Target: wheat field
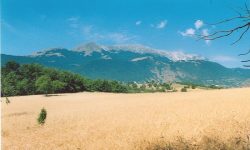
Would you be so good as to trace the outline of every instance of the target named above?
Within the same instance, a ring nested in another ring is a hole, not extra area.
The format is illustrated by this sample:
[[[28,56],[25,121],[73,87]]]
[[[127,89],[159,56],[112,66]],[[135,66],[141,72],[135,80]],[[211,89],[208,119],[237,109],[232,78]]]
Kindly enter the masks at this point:
[[[239,88],[237,89],[209,90],[194,90],[189,92],[161,93],[125,94],[99,93],[88,93],[88,92],[69,94],[63,94],[46,97],[42,95],[27,96],[9,97],[11,104],[5,104],[5,98],[2,98],[2,148],[5,150],[23,150],[51,150],[64,149],[83,150],[81,149],[94,150],[104,149],[111,150],[122,149],[126,150],[131,149],[159,149],[167,142],[183,139],[193,142],[201,141],[205,137],[211,137],[223,141],[227,141],[234,138],[249,140],[250,128],[250,88]],[[38,114],[43,107],[47,110],[48,114],[45,124],[42,126],[37,123]]]

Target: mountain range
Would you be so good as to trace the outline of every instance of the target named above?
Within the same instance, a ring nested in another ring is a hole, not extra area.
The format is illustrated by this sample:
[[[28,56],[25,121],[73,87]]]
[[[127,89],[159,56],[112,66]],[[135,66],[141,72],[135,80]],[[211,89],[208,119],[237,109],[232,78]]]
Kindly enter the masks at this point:
[[[39,51],[27,56],[17,56],[1,54],[2,65],[9,61],[13,60],[21,64],[32,63],[38,63],[48,67],[51,67],[69,71],[81,74],[89,78],[98,79],[103,79],[116,80],[126,82],[143,82],[153,80],[161,82],[180,82],[200,84],[211,85],[216,85],[228,87],[237,87],[250,85],[250,69],[234,68],[227,68],[215,62],[210,61],[207,59],[198,55],[188,54],[178,51],[168,51],[155,49],[141,45],[122,45],[104,46],[93,43],[88,43],[74,49],[58,48],[53,48]]]

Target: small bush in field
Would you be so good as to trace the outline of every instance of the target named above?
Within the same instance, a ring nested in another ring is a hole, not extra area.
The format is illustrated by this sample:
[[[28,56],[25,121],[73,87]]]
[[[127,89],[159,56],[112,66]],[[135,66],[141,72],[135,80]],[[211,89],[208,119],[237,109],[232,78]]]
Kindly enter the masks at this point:
[[[47,116],[47,112],[46,109],[42,108],[44,109],[41,109],[41,111],[39,115],[37,120],[38,122],[38,124],[43,125],[45,122]]]
[[[196,89],[196,86],[194,85],[191,86],[192,89]]]
[[[181,89],[181,92],[187,92],[187,87],[186,89],[185,87]]]
[[[6,97],[6,102],[5,100],[6,104],[9,104],[10,103],[10,99],[9,101],[8,97]]]

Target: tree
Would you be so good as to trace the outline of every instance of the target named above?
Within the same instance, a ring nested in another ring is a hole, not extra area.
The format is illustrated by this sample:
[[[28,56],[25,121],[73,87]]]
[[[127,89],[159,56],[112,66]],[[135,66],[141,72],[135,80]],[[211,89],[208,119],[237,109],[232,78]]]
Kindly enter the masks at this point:
[[[51,93],[53,92],[52,82],[50,77],[46,75],[44,75],[42,76],[37,79],[35,84],[37,88],[37,92],[38,91],[42,93],[45,93],[46,95],[46,96]]]
[[[30,82],[34,81],[39,77],[42,75],[47,74],[42,70],[46,69],[44,67],[38,64],[23,64],[25,65],[21,65],[19,69],[20,71],[20,75],[24,78],[28,79]]]
[[[250,26],[250,11],[249,7],[247,3],[246,2],[242,11],[234,10],[236,11],[238,15],[237,16],[226,19],[223,20],[216,23],[210,24],[208,25],[212,25],[227,24],[233,22],[231,21],[236,21],[240,24],[236,26],[226,30],[222,30],[216,31],[210,34],[206,35],[199,35],[200,38],[198,39],[210,40],[214,40],[230,36],[235,33],[241,32],[240,33],[239,37],[231,44],[233,45],[240,41],[246,34],[249,30]],[[250,49],[246,52],[247,53],[239,54],[239,56],[246,55],[250,54]],[[250,62],[250,60],[243,60],[242,63]],[[250,67],[250,65],[244,65],[242,66],[249,67]]]
[[[18,78],[16,74],[14,73],[16,72],[11,72],[9,73],[5,76],[2,77],[2,88],[3,96],[13,96],[18,94],[18,92],[16,88],[16,86]]]
[[[80,75],[64,71],[60,71],[55,69],[50,68],[46,68],[40,65],[36,64],[26,64],[20,65],[14,62],[11,62],[6,65],[2,67],[2,76],[1,80],[2,84],[2,88],[1,92],[2,96],[28,95],[33,94],[46,94],[46,96],[51,93],[75,92],[83,91],[87,90],[88,91],[93,91],[112,92],[123,93],[128,92],[129,87],[122,83],[121,82],[104,80],[95,80],[87,79]]]
[[[142,91],[146,90],[146,86],[147,85],[143,84],[140,86],[140,88]]]
[[[15,72],[19,69],[20,65],[14,61],[10,61],[5,64],[5,67],[2,68],[2,71],[8,73],[12,71],[13,71]]]
[[[33,90],[35,90],[31,88],[33,88],[30,84],[28,79],[22,79],[24,80],[17,81],[16,88],[18,92],[18,95],[23,95],[32,94],[30,93],[34,94]]]
[[[52,91],[53,93],[56,92],[61,92],[64,88],[66,84],[63,82],[56,80],[54,81],[52,81],[52,89],[53,87]]]
[[[136,83],[134,81],[132,84],[132,88],[137,89],[138,87]]]
[[[163,83],[162,86],[164,87],[168,90],[172,90],[172,83],[167,84],[169,83]]]
[[[112,86],[111,85],[108,81],[104,80],[105,81],[101,81],[100,86],[100,90],[103,92],[111,92],[112,90]]]
[[[109,92],[122,93],[127,93],[128,91],[128,87],[127,87],[121,83],[120,83],[116,81],[111,81],[110,85],[111,83],[111,91]]]

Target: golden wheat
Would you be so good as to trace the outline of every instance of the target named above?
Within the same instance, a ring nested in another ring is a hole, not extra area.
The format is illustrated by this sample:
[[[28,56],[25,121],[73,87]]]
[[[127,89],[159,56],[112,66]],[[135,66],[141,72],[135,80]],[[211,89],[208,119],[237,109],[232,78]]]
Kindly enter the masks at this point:
[[[58,96],[54,96],[46,97],[41,95],[31,96],[10,97],[11,104],[7,105],[2,101],[2,146],[5,150],[12,149],[28,149],[32,150],[57,149],[158,149],[167,149],[166,144],[169,142],[176,143],[176,141],[189,141],[189,143],[203,143],[210,140],[203,137],[214,137],[221,141],[227,141],[235,137],[247,137],[250,132],[250,88],[240,88],[238,89],[212,90],[196,90],[185,93],[181,92],[169,93],[120,94],[102,93],[88,93],[62,94]],[[43,126],[38,125],[37,118],[40,111],[43,107],[48,111],[46,122]]]

